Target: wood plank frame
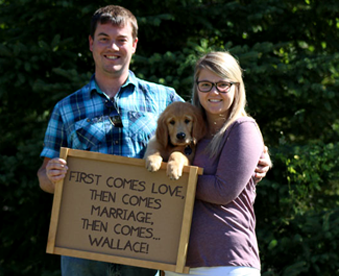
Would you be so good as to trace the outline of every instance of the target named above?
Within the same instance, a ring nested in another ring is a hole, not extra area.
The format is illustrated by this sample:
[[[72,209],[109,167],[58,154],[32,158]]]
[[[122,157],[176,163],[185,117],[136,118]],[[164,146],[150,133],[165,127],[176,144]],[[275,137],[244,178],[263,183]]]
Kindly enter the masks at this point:
[[[56,184],[53,203],[46,253],[76,257],[86,259],[136,266],[153,269],[173,271],[180,273],[189,273],[189,267],[185,266],[187,253],[188,244],[194,204],[196,186],[198,175],[203,174],[203,169],[195,166],[186,166],[184,169],[184,173],[189,173],[183,213],[177,256],[176,262],[171,264],[154,261],[150,260],[122,257],[99,253],[56,246],[56,238],[58,229],[59,219],[62,214],[60,213],[64,184],[63,180]],[[134,166],[145,167],[145,160],[105,154],[65,148],[61,148],[60,157],[67,161],[68,156],[83,159],[97,160]],[[161,170],[166,170],[166,163],[162,163]]]

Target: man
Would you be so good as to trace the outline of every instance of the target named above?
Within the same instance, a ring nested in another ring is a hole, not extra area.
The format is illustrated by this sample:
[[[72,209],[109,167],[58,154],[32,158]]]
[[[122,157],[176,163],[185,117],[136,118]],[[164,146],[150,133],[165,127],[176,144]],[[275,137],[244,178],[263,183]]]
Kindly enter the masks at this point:
[[[44,158],[44,162],[38,173],[41,190],[54,194],[55,183],[64,178],[67,171],[66,162],[58,157],[60,147],[67,147],[77,149],[86,150],[137,158],[142,158],[148,140],[154,133],[156,126],[156,119],[166,106],[175,101],[182,101],[181,97],[171,88],[151,83],[138,79],[129,69],[131,58],[136,51],[138,39],[137,35],[138,27],[136,19],[130,11],[118,6],[107,6],[96,11],[92,19],[89,40],[89,47],[92,52],[95,63],[95,74],[87,85],[59,102],[54,109],[46,133],[43,150],[41,154]],[[119,275],[154,275],[156,271],[141,268],[95,262],[62,256],[62,275],[106,275],[107,271],[115,272]]]
[[[148,140],[155,132],[157,119],[166,106],[175,101],[184,101],[181,97],[171,88],[138,79],[129,69],[131,58],[136,51],[138,40],[137,34],[138,30],[137,20],[131,12],[123,7],[110,5],[99,9],[94,13],[91,23],[91,32],[89,38],[89,47],[92,52],[95,63],[95,72],[89,83],[76,92],[58,102],[53,111],[46,132],[43,149],[41,155],[44,159],[42,166],[38,171],[38,176],[41,189],[49,193],[54,193],[55,184],[65,177],[68,168],[65,160],[58,158],[60,147],[65,147],[137,158],[143,157]],[[152,276],[156,274],[154,270],[61,256],[61,268],[63,276],[111,275],[132,276]],[[262,160],[264,168],[258,168],[259,178],[264,177],[268,169],[266,161]]]

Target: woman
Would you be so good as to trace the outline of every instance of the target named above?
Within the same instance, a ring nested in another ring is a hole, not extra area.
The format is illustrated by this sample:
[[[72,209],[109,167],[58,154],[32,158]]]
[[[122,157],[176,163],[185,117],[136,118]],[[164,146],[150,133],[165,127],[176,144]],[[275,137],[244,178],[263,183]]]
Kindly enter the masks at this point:
[[[204,175],[198,177],[196,196],[186,265],[190,267],[190,275],[210,275],[255,276],[260,275],[260,262],[255,229],[256,220],[253,206],[256,195],[255,169],[264,148],[264,144],[261,133],[256,123],[245,111],[246,98],[244,84],[242,78],[242,71],[236,59],[226,52],[213,52],[204,56],[197,62],[194,75],[195,81],[193,91],[193,104],[200,108],[205,116],[208,133],[206,137],[199,142],[193,165],[204,168]],[[166,272],[165,276],[182,275],[171,272]]]

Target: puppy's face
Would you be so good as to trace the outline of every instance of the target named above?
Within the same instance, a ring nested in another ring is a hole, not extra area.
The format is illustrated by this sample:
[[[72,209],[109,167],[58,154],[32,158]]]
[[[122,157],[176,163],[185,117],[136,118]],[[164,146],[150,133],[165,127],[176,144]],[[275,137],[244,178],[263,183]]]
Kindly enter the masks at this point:
[[[158,120],[158,124],[156,132],[156,136],[159,143],[165,148],[166,148],[171,144],[175,146],[179,146],[188,145],[192,143],[195,144],[204,136],[206,132],[206,128],[204,120],[198,108],[195,107],[189,103],[185,102],[175,102],[170,104],[160,116]]]
[[[169,137],[171,144],[178,146],[186,145],[191,144],[192,140],[192,132],[194,119],[192,115],[186,114],[175,115],[173,114],[167,118],[166,123],[168,130]]]

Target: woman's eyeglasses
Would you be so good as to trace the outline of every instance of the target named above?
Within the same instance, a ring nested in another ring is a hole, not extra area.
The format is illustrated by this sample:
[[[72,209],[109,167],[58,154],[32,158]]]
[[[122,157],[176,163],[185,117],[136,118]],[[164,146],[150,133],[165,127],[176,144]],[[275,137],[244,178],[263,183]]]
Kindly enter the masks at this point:
[[[221,93],[228,93],[232,85],[237,84],[236,82],[231,82],[221,81],[214,83],[215,82],[205,81],[197,81],[196,83],[199,91],[205,93],[210,92],[214,86],[216,87],[217,91]]]

